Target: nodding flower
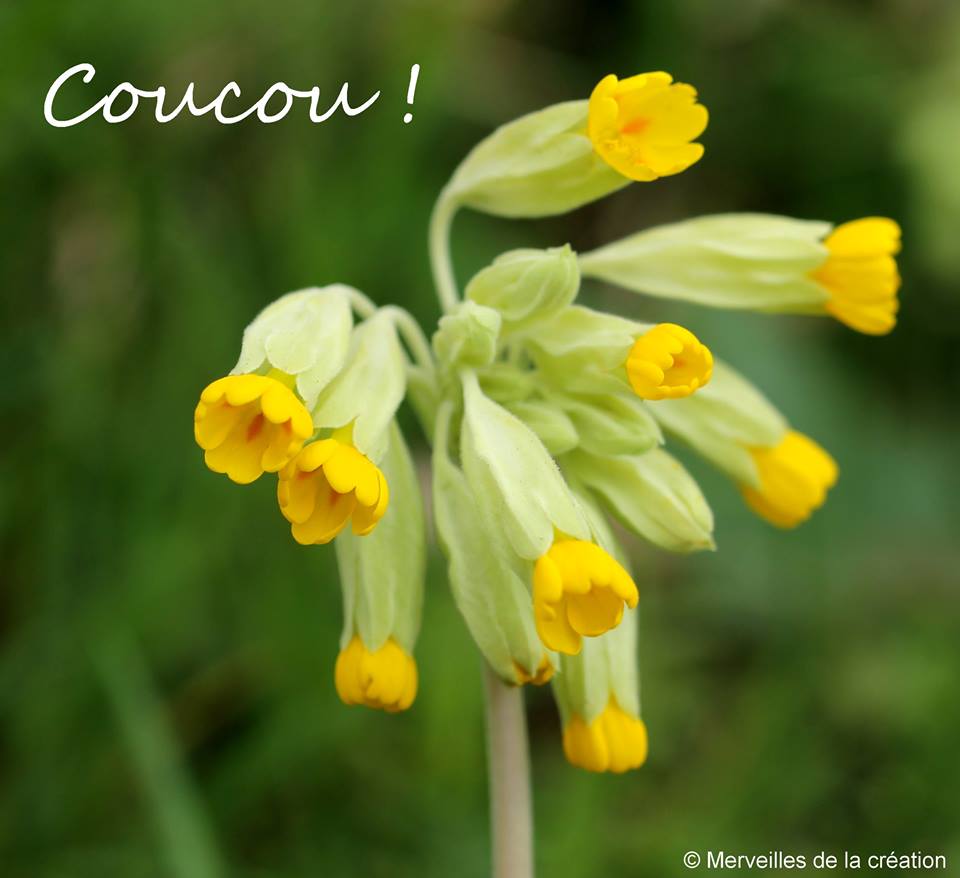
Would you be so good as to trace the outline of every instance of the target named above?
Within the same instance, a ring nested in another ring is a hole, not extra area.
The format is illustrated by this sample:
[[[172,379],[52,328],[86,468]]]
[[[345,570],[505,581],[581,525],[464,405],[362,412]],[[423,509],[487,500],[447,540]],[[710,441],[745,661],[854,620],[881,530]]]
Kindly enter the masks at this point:
[[[631,180],[648,181],[682,172],[700,159],[705,151],[701,144],[692,142],[706,129],[708,113],[705,107],[697,102],[697,90],[688,84],[674,83],[671,75],[664,72],[651,72],[637,75],[621,80],[611,73],[597,84],[589,100],[588,111],[588,134],[597,153],[614,169]]]
[[[392,637],[375,649],[369,649],[356,634],[339,654],[335,669],[335,687],[340,698],[346,705],[360,705],[393,713],[405,710],[410,707],[416,697],[418,685],[418,672],[415,660]]]
[[[777,445],[770,447],[755,447],[749,449],[756,465],[759,477],[759,487],[742,486],[741,490],[748,505],[764,519],[781,528],[793,528],[804,521],[825,502],[827,492],[838,480],[838,467],[829,453],[804,434],[790,430]]]
[[[588,722],[578,714],[573,713],[563,729],[563,751],[571,764],[590,771],[620,773],[640,767],[646,761],[648,750],[648,740],[646,726],[640,718],[632,715],[619,706],[613,696],[600,714]]]
[[[587,541],[558,538],[547,552],[535,563],[533,589],[534,612],[538,631],[545,647],[573,656],[581,650],[583,637],[596,637],[616,627],[621,622],[625,607],[635,608],[639,597],[637,587],[625,569],[598,545]]]
[[[314,431],[310,415],[303,403],[283,379],[283,374],[275,371],[268,375],[230,375],[214,381],[202,391],[194,416],[195,439],[204,451],[205,464],[214,472],[225,474],[234,482],[244,485],[253,482],[265,472],[277,472],[289,463]]]
[[[899,304],[897,298],[900,282],[895,256],[900,250],[901,231],[897,223],[888,218],[870,217],[847,222],[836,227],[823,242],[829,252],[827,260],[810,276],[828,291],[830,297],[823,307],[829,314],[850,327],[865,334],[885,335],[894,329]]]
[[[389,491],[386,479],[380,469],[342,437],[324,439],[308,444],[279,474],[277,495],[281,513],[291,524],[291,531],[295,540],[302,545],[330,543],[351,521],[354,533],[364,535],[371,532],[386,512],[389,500]]]

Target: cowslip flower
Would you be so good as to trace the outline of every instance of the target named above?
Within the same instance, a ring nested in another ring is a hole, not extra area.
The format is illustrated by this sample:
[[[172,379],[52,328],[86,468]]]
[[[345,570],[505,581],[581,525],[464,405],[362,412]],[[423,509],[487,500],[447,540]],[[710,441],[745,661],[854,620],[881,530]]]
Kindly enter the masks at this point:
[[[783,528],[792,528],[803,522],[825,502],[827,491],[837,482],[838,468],[832,457],[811,438],[790,429],[777,445],[770,447],[755,447],[749,449],[757,470],[758,486],[744,485],[741,490],[748,505],[758,514],[773,524]]]
[[[365,535],[371,532],[386,512],[389,499],[388,483],[381,470],[347,441],[331,437],[308,444],[279,474],[277,493],[281,513],[291,524],[291,533],[297,542],[303,545],[328,543],[338,535],[350,521],[355,534]]]
[[[705,130],[708,119],[707,109],[696,101],[697,93],[693,86],[673,82],[672,76],[664,71],[635,75],[620,81],[613,73],[601,80],[594,89],[588,103],[588,133],[597,153],[614,168],[626,177],[638,181],[649,181],[684,171],[701,158],[704,152],[703,145],[692,142]]]
[[[417,695],[418,671],[413,651],[420,625],[425,559],[425,527],[422,503],[414,464],[398,425],[391,423],[383,459],[384,477],[395,486],[396,496],[393,508],[374,531],[343,532],[335,542],[343,594],[344,626],[334,677],[337,692],[343,703],[396,712],[408,709]]]
[[[313,424],[306,408],[284,381],[285,376],[273,373],[268,375],[231,375],[216,380],[204,389],[195,411],[194,422],[195,439],[204,451],[204,460],[210,471],[225,474],[237,484],[250,484],[266,472],[278,472],[296,455],[313,432]]]
[[[576,654],[581,650],[583,637],[596,637],[617,627],[622,620],[625,607],[634,608],[639,598],[637,588],[631,577],[615,559],[593,542],[558,538],[547,552],[537,560],[534,571],[533,590],[534,612],[540,637],[548,648],[567,654]]]
[[[496,701],[512,697],[518,726],[517,689],[550,682],[560,711],[564,752],[571,763],[593,771],[622,772],[644,764],[648,735],[640,714],[636,657],[638,589],[609,521],[675,553],[714,549],[713,513],[694,479],[662,445],[684,442],[730,477],[754,512],[779,527],[795,527],[823,503],[839,472],[828,452],[797,430],[752,384],[719,359],[690,329],[670,322],[651,324],[579,305],[581,276],[609,281],[636,292],[727,308],[829,315],[861,332],[881,334],[893,328],[897,309],[899,228],[891,219],[869,218],[840,225],[757,214],[718,215],[658,226],[578,256],[570,246],[507,251],[477,273],[459,296],[448,242],[453,216],[463,206],[500,216],[535,217],[565,212],[630,184],[681,173],[704,155],[698,139],[709,119],[694,88],[658,71],[627,78],[604,77],[586,99],[557,104],[504,125],[479,143],[457,168],[436,203],[429,234],[432,267],[443,314],[429,341],[409,314],[393,306],[380,308],[353,288],[337,285],[293,292],[264,309],[247,329],[236,369],[203,390],[194,429],[209,466],[241,483],[277,471],[279,506],[299,544],[334,543],[340,574],[345,619],[333,681],[342,701],[392,712],[408,709],[417,695],[418,667],[414,656],[423,596],[425,525],[416,469],[395,418],[402,401],[409,400],[432,447],[433,509],[454,600],[491,672],[491,729],[498,723]],[[524,772],[500,771],[514,783]]]
[[[832,229],[829,223],[769,215],[744,213],[706,216],[647,229],[579,256],[579,265],[584,276],[602,279],[638,293],[724,308],[749,309],[765,312],[829,315],[859,332],[876,335],[886,334],[895,327],[900,281],[895,258],[900,248],[900,228],[892,219],[873,217],[850,221]]]
[[[826,311],[840,321],[865,334],[880,335],[889,333],[895,326],[898,307],[897,295],[900,279],[894,257],[900,250],[900,229],[897,223],[887,218],[872,217],[849,222],[836,227],[823,242],[829,254],[825,262],[810,275],[829,292],[829,300],[823,305]]]

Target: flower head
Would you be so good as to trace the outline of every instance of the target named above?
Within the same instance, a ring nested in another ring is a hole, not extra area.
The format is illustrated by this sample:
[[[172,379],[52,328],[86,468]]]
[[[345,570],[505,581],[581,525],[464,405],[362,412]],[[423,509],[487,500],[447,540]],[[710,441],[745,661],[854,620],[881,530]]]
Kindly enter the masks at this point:
[[[379,468],[349,443],[332,437],[312,443],[305,448],[280,472],[277,494],[281,512],[290,523],[294,540],[303,545],[328,543],[341,532],[351,519],[354,533],[364,535],[371,532],[386,511],[389,499],[388,483]]]
[[[598,636],[620,625],[625,605],[632,608],[638,603],[638,590],[630,575],[614,558],[596,544],[581,540],[557,539],[548,551],[535,563],[533,589],[534,612],[538,631],[545,647],[573,656],[581,650],[583,636]]]
[[[895,326],[898,307],[897,294],[901,282],[894,257],[900,250],[900,227],[892,219],[871,217],[845,223],[837,227],[823,242],[829,252],[826,262],[810,276],[828,290],[831,299],[824,306],[826,311],[845,324],[865,334],[880,335],[889,333]]]
[[[837,482],[838,468],[832,457],[809,437],[791,429],[777,446],[750,449],[759,475],[759,488],[743,486],[741,490],[749,506],[759,515],[778,527],[791,528],[803,522],[825,502],[827,491]]]
[[[273,376],[247,374],[226,376],[213,382],[204,389],[195,411],[195,439],[205,453],[205,463],[212,471],[225,474],[236,483],[247,484],[254,481],[265,472],[276,472],[285,466],[300,450],[314,430],[310,415],[303,404],[289,387]]]
[[[674,399],[689,396],[709,381],[713,371],[713,358],[710,350],[688,330],[671,322],[657,325],[636,339],[629,353],[625,364],[630,384],[636,394],[642,398],[651,400]]]
[[[590,98],[588,108],[588,134],[596,151],[609,165],[629,179],[640,181],[648,181],[683,171],[701,158],[705,149],[699,143],[690,143],[704,131],[708,120],[708,112],[704,106],[696,102],[697,92],[692,86],[673,82],[671,75],[664,72],[651,72],[620,80],[612,73],[598,83]]]
[[[640,767],[645,762],[648,751],[648,740],[646,727],[642,720],[620,709],[615,697],[611,699],[601,714],[588,723],[579,715],[573,714],[564,727],[563,736],[563,748],[568,761],[572,764],[590,771],[620,773]]]
[[[416,696],[418,684],[418,675],[416,661],[392,637],[376,650],[368,649],[359,636],[354,636],[339,654],[335,668],[335,686],[340,699],[347,705],[361,705],[390,712],[399,712],[410,707]]]

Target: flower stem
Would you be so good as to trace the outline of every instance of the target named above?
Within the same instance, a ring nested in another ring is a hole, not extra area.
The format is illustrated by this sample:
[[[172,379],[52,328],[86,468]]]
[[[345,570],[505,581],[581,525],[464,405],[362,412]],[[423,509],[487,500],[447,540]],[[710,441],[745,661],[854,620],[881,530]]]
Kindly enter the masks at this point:
[[[521,687],[508,686],[484,663],[488,749],[488,764],[492,846],[493,878],[533,878],[532,811],[527,731]]]
[[[429,252],[432,273],[437,292],[443,310],[446,314],[455,308],[459,300],[450,249],[450,234],[453,218],[458,208],[457,203],[443,190],[434,207],[430,222],[429,237]]]

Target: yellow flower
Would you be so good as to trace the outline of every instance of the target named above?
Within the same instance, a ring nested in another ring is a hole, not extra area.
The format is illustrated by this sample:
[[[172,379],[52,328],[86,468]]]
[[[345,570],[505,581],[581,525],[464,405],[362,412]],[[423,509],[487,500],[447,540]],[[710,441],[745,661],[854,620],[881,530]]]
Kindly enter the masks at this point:
[[[579,714],[574,714],[564,728],[563,739],[564,753],[570,763],[590,771],[622,773],[628,770],[640,767],[646,760],[648,749],[647,731],[643,721],[620,709],[615,698],[611,698],[601,714],[588,724]]]
[[[697,92],[692,86],[673,82],[671,76],[664,72],[651,72],[620,80],[612,73],[598,83],[589,99],[588,110],[588,134],[597,153],[618,172],[632,180],[648,181],[683,171],[700,159],[704,151],[703,145],[690,142],[700,135],[707,125],[708,113],[704,106],[696,102]]]
[[[382,709],[388,712],[399,712],[410,707],[416,696],[418,684],[417,666],[415,661],[393,638],[389,638],[378,650],[370,651],[365,647],[359,636],[355,635],[338,656],[335,668],[335,684],[338,695],[346,705],[360,704],[375,709]]]
[[[810,438],[796,431],[789,431],[778,445],[767,448],[751,448],[750,452],[758,470],[760,489],[743,486],[741,490],[748,504],[757,514],[778,527],[791,528],[800,524],[825,502],[827,491],[837,482],[838,468],[832,457]]]
[[[314,432],[309,412],[291,389],[274,377],[249,374],[227,376],[214,381],[203,390],[195,412],[195,439],[205,453],[205,463],[212,471],[225,474],[236,483],[249,484],[265,472],[276,472],[285,466],[301,449],[305,440]]]
[[[630,384],[636,394],[642,398],[651,400],[674,399],[689,396],[709,381],[713,370],[713,358],[711,352],[688,330],[675,324],[665,323],[657,325],[636,339],[627,357],[625,364]]]
[[[824,307],[835,318],[854,329],[866,334],[881,335],[889,333],[895,326],[898,307],[897,293],[901,284],[895,257],[900,249],[901,230],[896,222],[888,218],[870,217],[849,222],[839,226],[823,241],[829,252],[826,262],[810,276],[826,288],[831,297]]]
[[[539,666],[532,672],[521,666],[518,662],[514,661],[513,665],[518,685],[523,685],[529,683],[536,685],[543,685],[551,680],[555,672],[555,669],[548,656],[544,656]]]
[[[329,543],[351,520],[354,533],[364,536],[372,531],[387,509],[389,494],[387,482],[379,468],[353,446],[336,438],[327,438],[310,444],[280,472],[277,493],[281,512],[290,523],[293,538],[302,545]]]
[[[637,587],[626,570],[594,542],[559,538],[537,561],[534,570],[533,598],[536,627],[542,641],[546,647],[572,656],[580,652],[583,636],[598,636],[618,625],[623,617],[624,605],[635,607],[638,601]]]

